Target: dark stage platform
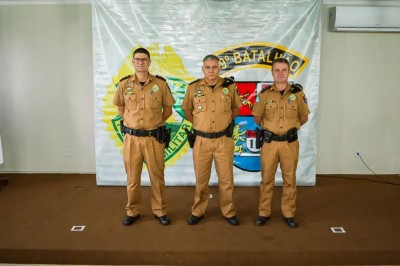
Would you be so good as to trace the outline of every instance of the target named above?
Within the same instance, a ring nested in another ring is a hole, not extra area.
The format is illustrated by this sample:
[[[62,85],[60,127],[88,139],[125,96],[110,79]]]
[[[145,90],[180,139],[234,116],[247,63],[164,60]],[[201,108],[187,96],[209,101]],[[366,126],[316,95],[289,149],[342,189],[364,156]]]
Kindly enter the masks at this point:
[[[166,187],[168,209],[172,222],[171,226],[161,226],[150,211],[150,188],[142,187],[143,216],[132,226],[122,226],[122,220],[125,214],[126,193],[124,187],[97,187],[95,175],[47,174],[0,174],[0,177],[7,177],[9,185],[0,186],[0,263],[52,264],[151,265],[339,265],[395,265],[400,263],[400,186],[369,181],[359,176],[348,176],[352,179],[323,176],[318,176],[316,187],[298,187],[298,208],[297,219],[300,227],[291,230],[283,221],[280,210],[281,187],[275,187],[272,218],[264,227],[255,226],[259,193],[257,187],[235,187],[235,199],[241,224],[237,227],[229,225],[220,212],[218,205],[218,187],[211,187],[212,197],[205,217],[198,225],[189,226],[186,221],[189,215],[194,193],[194,187]],[[330,227],[343,227],[345,233],[333,233]],[[399,183],[399,176],[383,176],[387,180]],[[71,231],[72,226],[86,226],[82,232]]]

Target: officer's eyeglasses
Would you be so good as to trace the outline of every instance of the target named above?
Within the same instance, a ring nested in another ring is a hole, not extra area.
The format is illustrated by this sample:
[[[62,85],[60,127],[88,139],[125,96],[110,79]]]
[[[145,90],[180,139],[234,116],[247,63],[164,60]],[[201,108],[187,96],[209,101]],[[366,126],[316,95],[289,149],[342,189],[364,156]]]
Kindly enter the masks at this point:
[[[150,60],[147,58],[133,58],[134,62],[137,63],[146,63]]]

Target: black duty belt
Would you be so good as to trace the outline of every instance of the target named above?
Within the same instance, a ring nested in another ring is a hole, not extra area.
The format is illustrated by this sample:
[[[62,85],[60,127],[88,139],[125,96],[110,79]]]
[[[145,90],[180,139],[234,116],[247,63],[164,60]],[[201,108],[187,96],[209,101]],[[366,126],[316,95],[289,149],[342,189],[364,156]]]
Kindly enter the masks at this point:
[[[289,140],[288,139],[287,135],[272,135],[271,138],[271,140],[280,142],[285,141]]]
[[[268,143],[272,141],[283,142],[283,141],[287,141],[290,143],[297,140],[298,139],[297,128],[292,128],[288,130],[287,134],[283,135],[277,135],[272,132],[268,131],[269,130],[264,130],[263,135],[264,141]]]
[[[153,137],[157,137],[157,129],[151,130],[141,130],[143,129],[138,130],[132,129],[124,126],[123,129],[123,133],[124,133],[136,136],[143,137],[151,136]]]
[[[199,136],[212,139],[221,137],[226,135],[227,131],[228,130],[220,131],[222,132],[208,133],[204,132],[196,130],[195,129],[195,133],[198,137]]]

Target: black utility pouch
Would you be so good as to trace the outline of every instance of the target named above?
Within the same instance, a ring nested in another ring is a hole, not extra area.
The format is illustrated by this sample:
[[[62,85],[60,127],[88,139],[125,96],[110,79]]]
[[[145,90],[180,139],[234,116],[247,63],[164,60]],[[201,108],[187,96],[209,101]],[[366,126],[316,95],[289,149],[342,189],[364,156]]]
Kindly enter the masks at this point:
[[[233,136],[233,132],[234,130],[235,124],[234,120],[232,120],[227,129],[226,134],[227,137],[231,137]]]
[[[259,129],[260,128],[256,128],[256,149],[261,149],[262,146],[264,141],[264,131]]]
[[[290,143],[296,141],[298,139],[297,128],[292,128],[288,130],[287,135],[288,143]]]
[[[264,141],[268,143],[270,143],[272,140],[273,133],[267,130],[265,130],[263,131],[264,137]]]

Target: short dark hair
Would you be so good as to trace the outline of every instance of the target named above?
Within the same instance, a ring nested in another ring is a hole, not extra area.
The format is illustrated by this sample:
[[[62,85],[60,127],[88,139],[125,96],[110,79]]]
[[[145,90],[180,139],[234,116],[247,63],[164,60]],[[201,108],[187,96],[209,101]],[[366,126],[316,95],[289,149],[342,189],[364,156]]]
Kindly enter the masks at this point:
[[[273,60],[271,64],[273,70],[274,66],[274,64],[277,63],[285,63],[288,67],[289,68],[290,66],[288,60],[284,58],[277,58]]]
[[[212,54],[208,54],[210,55],[205,56],[203,60],[203,62],[207,61],[208,60],[215,60],[219,62],[219,58],[216,56]]]
[[[135,55],[139,53],[146,54],[150,60],[150,54],[148,50],[144,48],[137,48],[133,53],[133,57],[134,59]]]

